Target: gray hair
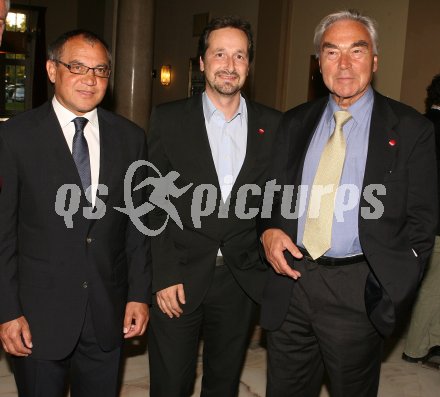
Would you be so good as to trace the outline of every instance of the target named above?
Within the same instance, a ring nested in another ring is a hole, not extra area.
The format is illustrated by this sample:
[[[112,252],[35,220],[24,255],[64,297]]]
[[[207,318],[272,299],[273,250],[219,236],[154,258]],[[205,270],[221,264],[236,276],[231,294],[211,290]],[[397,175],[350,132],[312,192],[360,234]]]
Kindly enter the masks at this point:
[[[10,8],[10,0],[5,0],[5,4],[6,12],[8,12]]]
[[[363,24],[367,30],[370,36],[373,46],[373,54],[376,55],[378,54],[378,45],[379,47],[378,39],[377,22],[373,19],[369,17],[362,15],[359,11],[350,9],[336,12],[326,16],[320,21],[315,30],[314,39],[315,55],[317,59],[319,58],[321,43],[322,38],[325,32],[330,26],[336,22],[343,20],[351,20]]]

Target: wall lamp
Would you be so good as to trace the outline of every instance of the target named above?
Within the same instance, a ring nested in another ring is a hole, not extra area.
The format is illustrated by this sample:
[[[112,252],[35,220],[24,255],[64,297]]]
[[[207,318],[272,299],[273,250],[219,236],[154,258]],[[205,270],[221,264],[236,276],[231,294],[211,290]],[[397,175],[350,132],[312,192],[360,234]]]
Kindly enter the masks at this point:
[[[171,65],[162,65],[160,73],[160,81],[162,85],[167,86],[170,84],[171,80]]]

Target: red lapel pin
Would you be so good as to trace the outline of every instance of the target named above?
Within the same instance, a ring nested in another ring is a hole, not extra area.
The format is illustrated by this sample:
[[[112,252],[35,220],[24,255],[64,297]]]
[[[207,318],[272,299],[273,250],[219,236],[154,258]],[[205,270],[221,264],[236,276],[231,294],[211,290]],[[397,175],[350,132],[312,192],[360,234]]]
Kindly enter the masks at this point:
[[[396,144],[396,140],[392,139],[390,139],[388,143],[389,143],[390,146],[395,146]]]
[[[261,128],[259,128],[257,132],[259,132],[257,133],[261,135],[265,133],[265,130]]]

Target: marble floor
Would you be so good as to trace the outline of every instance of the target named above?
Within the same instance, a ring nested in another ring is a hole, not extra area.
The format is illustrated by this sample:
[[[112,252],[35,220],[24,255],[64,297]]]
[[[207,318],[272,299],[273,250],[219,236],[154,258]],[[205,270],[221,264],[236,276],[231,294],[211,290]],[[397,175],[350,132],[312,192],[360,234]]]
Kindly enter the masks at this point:
[[[387,341],[381,373],[379,397],[438,397],[440,393],[440,372],[438,368],[426,366],[421,364],[411,364],[401,360],[404,338]],[[125,356],[123,374],[123,384],[120,397],[149,397],[148,387],[149,383],[147,354],[145,338],[133,341],[127,348]],[[265,393],[265,359],[266,353],[264,348],[260,346],[258,342],[254,342],[249,349],[241,380],[239,397],[263,397]],[[0,351],[0,397],[16,397],[17,395],[14,382],[4,353]],[[201,364],[199,363],[197,379],[193,396],[199,396],[200,390],[200,380]],[[324,385],[320,397],[328,397],[329,395]]]

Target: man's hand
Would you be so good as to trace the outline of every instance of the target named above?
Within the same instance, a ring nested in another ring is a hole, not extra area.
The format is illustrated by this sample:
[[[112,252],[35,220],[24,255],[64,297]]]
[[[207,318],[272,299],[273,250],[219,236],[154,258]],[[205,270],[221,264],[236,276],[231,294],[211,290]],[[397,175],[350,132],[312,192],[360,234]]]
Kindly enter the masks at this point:
[[[178,318],[183,312],[182,307],[181,309],[180,304],[186,304],[183,284],[178,284],[161,290],[156,293],[156,297],[158,305],[161,311],[166,314],[171,318],[176,317]]]
[[[24,316],[18,318],[0,325],[0,338],[4,350],[8,353],[17,356],[24,357],[29,356],[32,352],[32,337],[28,323]]]
[[[148,305],[144,303],[134,302],[128,302],[126,306],[124,321],[124,329],[123,327],[124,338],[127,339],[132,337],[139,336],[144,334],[149,320],[149,309]]]
[[[297,278],[302,277],[300,273],[289,266],[284,256],[284,251],[287,250],[296,258],[301,259],[303,255],[292,241],[289,236],[279,229],[268,229],[262,234],[261,239],[267,259],[272,266],[276,273],[290,277],[296,280]]]

